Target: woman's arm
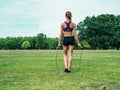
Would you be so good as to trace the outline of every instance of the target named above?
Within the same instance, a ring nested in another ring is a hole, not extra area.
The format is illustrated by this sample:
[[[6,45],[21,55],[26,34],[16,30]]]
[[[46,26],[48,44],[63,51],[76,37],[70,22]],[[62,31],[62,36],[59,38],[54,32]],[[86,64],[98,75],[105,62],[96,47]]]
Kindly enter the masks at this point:
[[[60,47],[62,38],[63,36],[63,25],[61,23],[60,30],[59,40],[58,43],[58,47]]]
[[[74,36],[78,46],[81,48],[82,48],[82,47],[79,41],[77,32],[76,31],[76,25],[75,23],[73,28],[74,34]]]

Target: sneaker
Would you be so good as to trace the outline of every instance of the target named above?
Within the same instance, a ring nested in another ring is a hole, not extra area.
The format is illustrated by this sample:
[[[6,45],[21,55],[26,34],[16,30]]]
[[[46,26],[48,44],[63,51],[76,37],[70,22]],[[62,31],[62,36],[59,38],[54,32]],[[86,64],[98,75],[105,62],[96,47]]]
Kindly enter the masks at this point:
[[[71,73],[70,69],[69,71],[68,69],[67,73]]]
[[[67,67],[64,71],[65,72],[67,73],[68,71]]]

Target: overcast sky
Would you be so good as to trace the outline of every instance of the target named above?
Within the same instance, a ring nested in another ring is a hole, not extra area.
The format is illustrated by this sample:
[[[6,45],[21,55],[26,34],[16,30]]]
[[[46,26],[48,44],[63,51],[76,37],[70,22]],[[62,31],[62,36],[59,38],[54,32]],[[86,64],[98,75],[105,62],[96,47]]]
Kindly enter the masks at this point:
[[[69,10],[72,12],[73,16],[72,20],[76,23],[76,24],[85,19],[86,16],[90,16],[104,14],[110,14],[119,15],[120,13],[120,0],[0,0],[0,37],[15,36],[13,37],[24,36],[35,36],[39,33],[43,33],[47,35],[47,37],[58,37],[60,29],[59,28],[60,24],[65,20],[65,12]]]

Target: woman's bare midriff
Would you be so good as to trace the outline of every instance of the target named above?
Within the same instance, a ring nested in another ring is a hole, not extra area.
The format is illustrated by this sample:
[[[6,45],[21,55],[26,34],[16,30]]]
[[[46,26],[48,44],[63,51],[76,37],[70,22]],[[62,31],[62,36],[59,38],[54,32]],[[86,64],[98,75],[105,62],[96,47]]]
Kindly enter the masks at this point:
[[[66,37],[73,36],[72,33],[73,32],[62,32],[64,33],[64,37]]]

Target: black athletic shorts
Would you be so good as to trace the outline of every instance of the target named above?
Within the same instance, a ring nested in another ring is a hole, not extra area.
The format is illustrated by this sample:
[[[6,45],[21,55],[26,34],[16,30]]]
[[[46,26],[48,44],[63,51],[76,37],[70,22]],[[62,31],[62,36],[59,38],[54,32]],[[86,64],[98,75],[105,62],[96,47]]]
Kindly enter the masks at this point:
[[[68,37],[64,37],[63,42],[64,47],[65,46],[74,45],[74,36],[70,36]]]

